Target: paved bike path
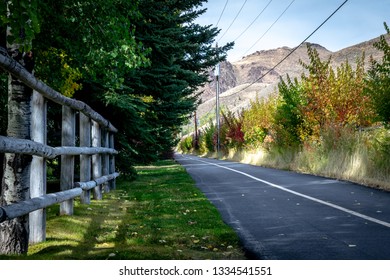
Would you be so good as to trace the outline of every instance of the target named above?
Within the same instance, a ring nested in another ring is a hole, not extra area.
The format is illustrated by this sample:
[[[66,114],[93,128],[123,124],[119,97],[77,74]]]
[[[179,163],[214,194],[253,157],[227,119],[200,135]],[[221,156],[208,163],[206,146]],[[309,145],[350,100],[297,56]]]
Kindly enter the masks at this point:
[[[347,182],[309,175],[237,163],[177,154],[175,160],[183,165],[195,181],[197,186],[219,210],[225,222],[236,230],[245,248],[252,257],[258,259],[283,259],[287,260],[300,259],[327,259],[331,260],[344,259],[355,260],[390,259],[390,193]]]

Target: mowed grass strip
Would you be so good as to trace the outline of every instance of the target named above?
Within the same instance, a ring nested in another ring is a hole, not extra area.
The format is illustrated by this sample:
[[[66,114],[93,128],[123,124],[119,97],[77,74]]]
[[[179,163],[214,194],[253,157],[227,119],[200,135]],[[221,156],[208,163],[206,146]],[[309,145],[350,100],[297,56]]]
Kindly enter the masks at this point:
[[[89,205],[83,205],[75,200],[75,212],[73,216],[58,216],[58,205],[47,209],[47,241],[39,244],[31,245],[27,256],[12,258],[36,259],[130,259],[136,260],[163,259],[245,259],[245,255],[240,246],[239,240],[235,232],[222,221],[220,215],[216,209],[194,185],[193,181],[181,166],[169,159],[150,166],[137,167],[138,175],[137,180],[129,182],[118,178],[116,191],[104,194],[104,199],[100,201],[94,201]]]

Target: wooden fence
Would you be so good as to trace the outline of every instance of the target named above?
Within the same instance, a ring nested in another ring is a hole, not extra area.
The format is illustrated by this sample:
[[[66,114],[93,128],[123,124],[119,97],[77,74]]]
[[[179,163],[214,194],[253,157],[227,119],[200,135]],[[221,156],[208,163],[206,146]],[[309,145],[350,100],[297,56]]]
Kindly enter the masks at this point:
[[[60,215],[73,215],[74,199],[80,196],[81,202],[89,204],[91,196],[95,199],[102,199],[102,192],[107,192],[115,188],[115,178],[120,175],[115,171],[115,156],[117,152],[114,148],[114,135],[118,130],[109,122],[83,102],[66,97],[52,89],[36,78],[13,59],[4,54],[0,54],[0,67],[15,77],[33,90],[31,105],[31,139],[22,139],[0,136],[0,153],[21,154],[33,155],[30,170],[30,180],[27,180],[25,188],[29,189],[30,199],[0,206],[0,223],[29,214],[29,238],[30,244],[46,240],[46,219],[45,208],[56,203],[60,203]],[[62,118],[61,147],[51,147],[46,145],[47,137],[46,127],[47,123],[47,100],[50,100],[62,106]],[[53,159],[61,156],[60,192],[46,194],[46,159]],[[75,157],[79,157],[80,169],[80,182],[75,182]],[[76,146],[76,120],[79,120],[78,146]]]

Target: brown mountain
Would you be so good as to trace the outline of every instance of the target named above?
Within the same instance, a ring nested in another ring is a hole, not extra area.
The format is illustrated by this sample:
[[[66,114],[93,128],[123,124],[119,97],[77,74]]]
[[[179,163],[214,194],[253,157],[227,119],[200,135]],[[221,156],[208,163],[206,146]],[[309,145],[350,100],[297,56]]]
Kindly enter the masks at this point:
[[[274,66],[287,56],[294,49],[287,47],[283,47],[271,50],[259,51],[244,57],[240,60],[232,63],[228,62],[221,63],[220,68],[219,87],[220,85],[220,104],[222,108],[227,108],[232,111],[236,112],[248,106],[254,98],[268,95],[276,90],[280,77],[284,77],[288,74],[291,77],[299,77],[303,71],[303,68],[299,61],[308,62],[309,60],[307,53],[307,44],[309,44],[318,51],[321,59],[325,60],[330,57],[332,66],[336,67],[347,61],[354,67],[357,59],[362,57],[363,53],[365,54],[365,68],[368,69],[370,65],[369,60],[371,56],[375,59],[380,59],[382,52],[378,51],[372,44],[380,38],[378,38],[365,42],[334,52],[329,51],[321,45],[308,43],[304,44],[299,47],[282,63],[273,70]],[[213,114],[215,110],[216,99],[215,98],[216,86],[214,76],[214,72],[210,70],[210,75],[212,82],[208,83],[202,90],[201,100],[202,102],[197,111],[198,117],[201,118],[207,114]],[[387,36],[389,43],[390,41],[390,36]],[[262,77],[267,72],[268,74]]]

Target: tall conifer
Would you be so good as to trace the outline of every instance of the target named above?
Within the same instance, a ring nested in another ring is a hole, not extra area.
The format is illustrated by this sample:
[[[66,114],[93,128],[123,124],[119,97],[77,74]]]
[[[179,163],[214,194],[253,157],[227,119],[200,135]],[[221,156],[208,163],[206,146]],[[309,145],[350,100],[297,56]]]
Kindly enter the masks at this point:
[[[136,37],[145,47],[151,49],[150,59],[151,65],[145,68],[136,69],[127,77],[126,84],[133,89],[135,94],[148,97],[148,109],[144,116],[150,127],[150,133],[156,144],[145,143],[142,149],[149,152],[150,156],[161,156],[174,145],[175,137],[181,125],[186,122],[199,103],[198,88],[208,81],[208,70],[219,62],[226,58],[226,52],[233,47],[232,42],[216,50],[213,45],[215,38],[219,32],[217,28],[209,26],[204,26],[194,23],[196,18],[206,11],[200,7],[204,0],[188,0],[182,1],[170,0],[140,0],[139,5],[139,10],[143,18],[135,23]]]

